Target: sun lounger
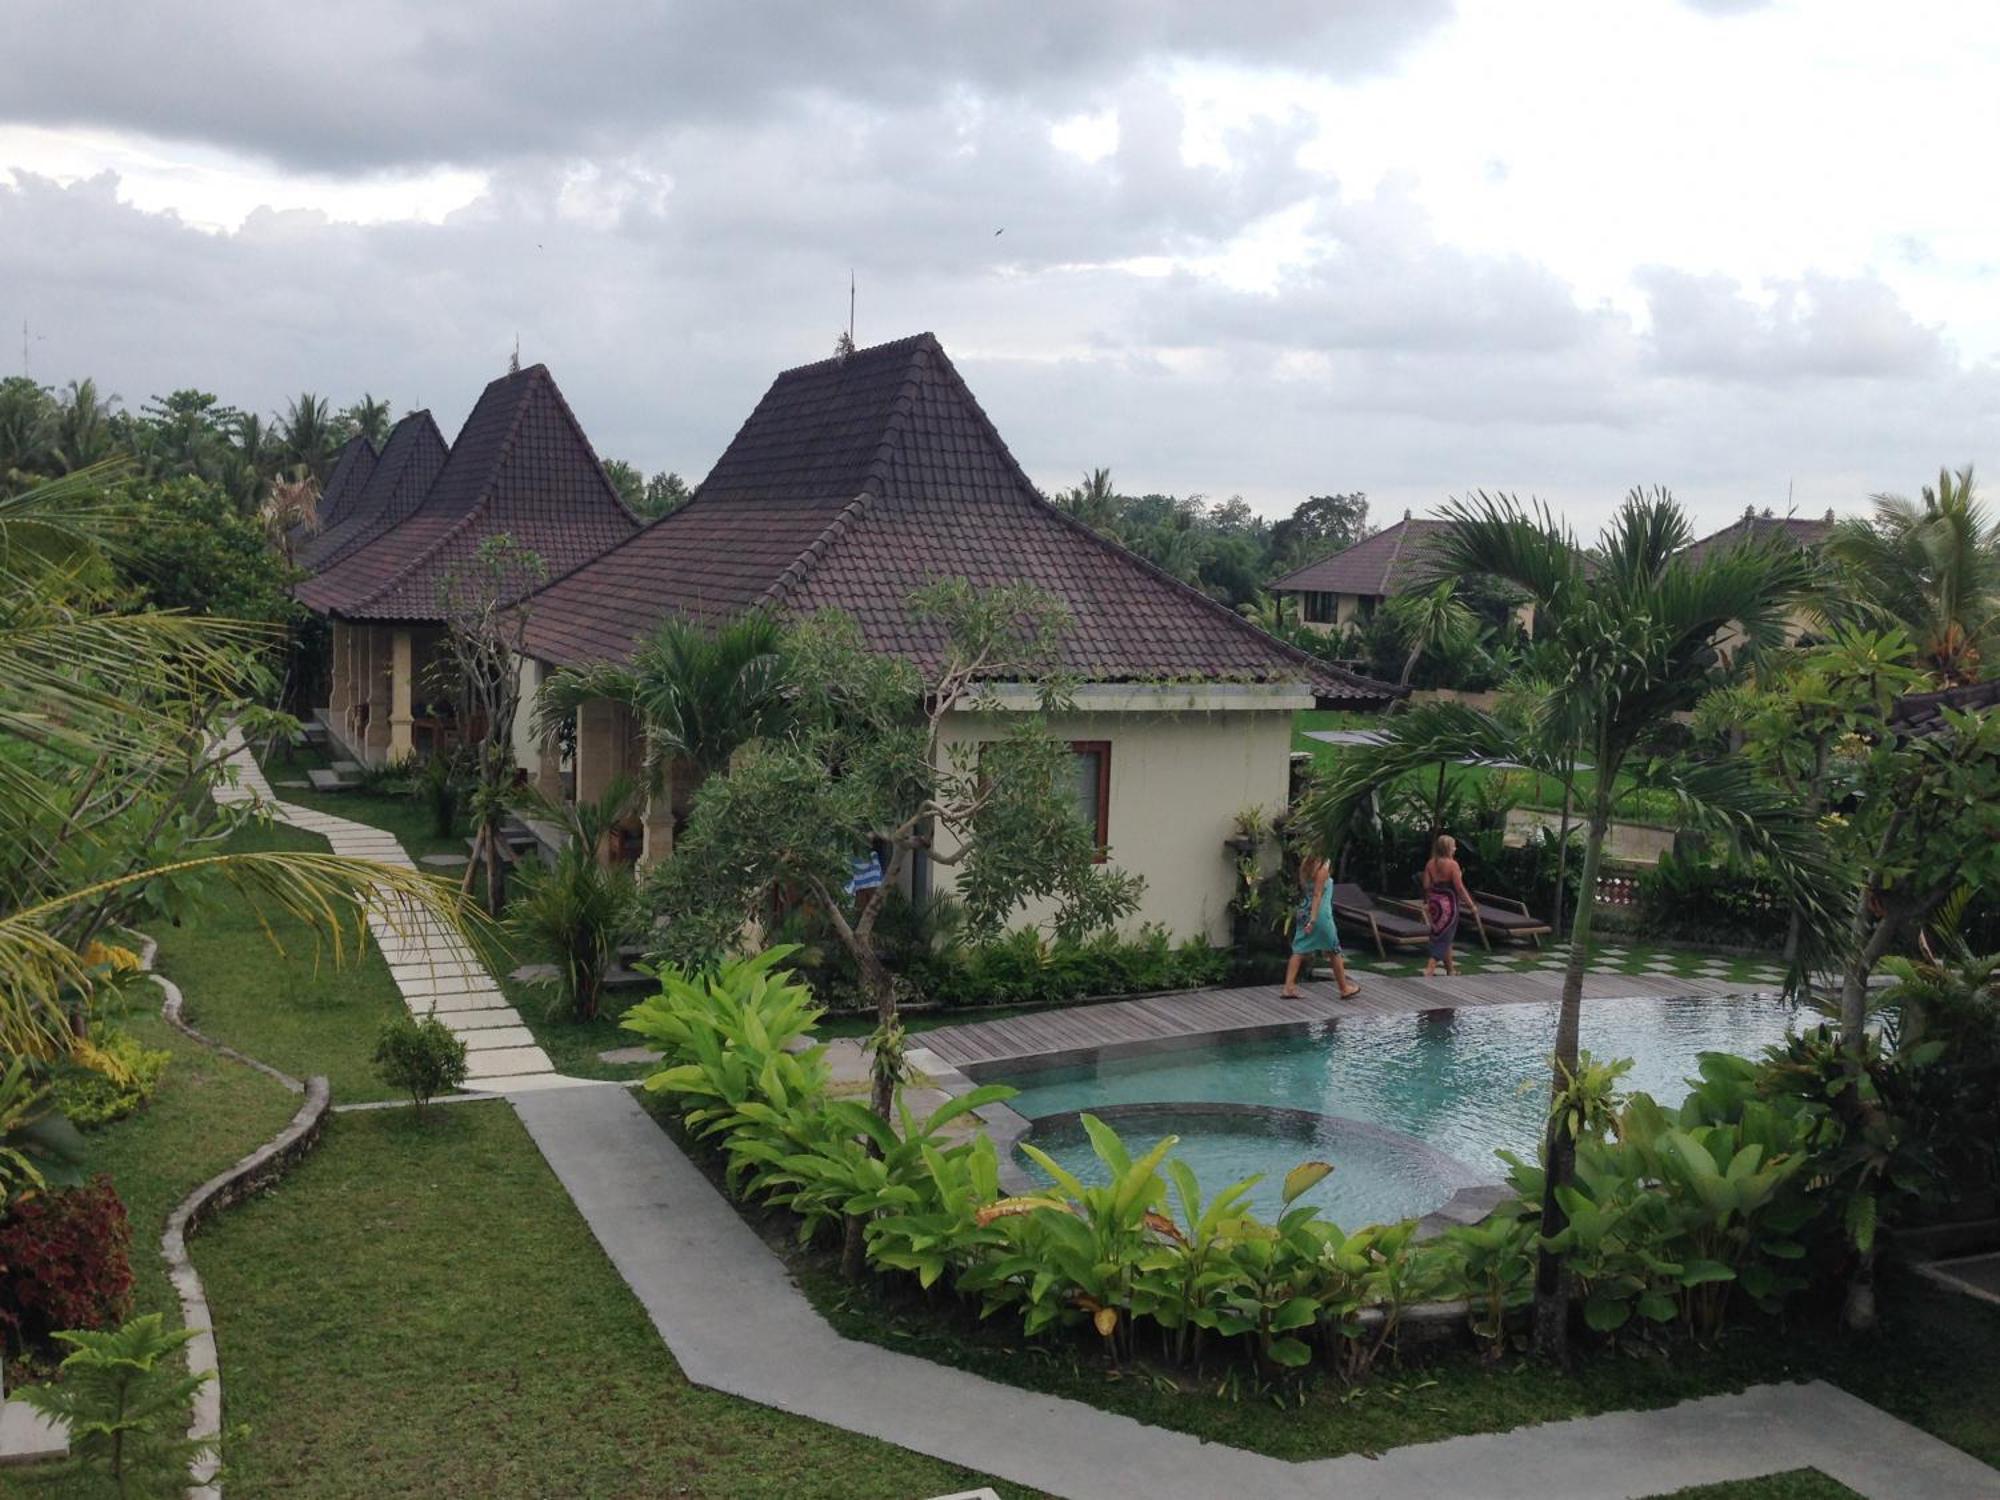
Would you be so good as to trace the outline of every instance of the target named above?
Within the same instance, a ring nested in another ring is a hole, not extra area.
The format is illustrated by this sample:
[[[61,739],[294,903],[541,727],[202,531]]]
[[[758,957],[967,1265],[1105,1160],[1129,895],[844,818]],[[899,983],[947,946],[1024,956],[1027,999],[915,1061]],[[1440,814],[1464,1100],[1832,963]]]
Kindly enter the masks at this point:
[[[1406,948],[1427,946],[1430,930],[1420,911],[1408,904],[1376,898],[1355,883],[1338,883],[1333,888],[1332,905],[1337,920],[1356,933],[1367,932],[1380,957],[1386,958],[1388,947]]]
[[[1532,941],[1538,949],[1543,936],[1553,933],[1548,923],[1532,915],[1525,904],[1517,899],[1481,891],[1473,891],[1475,919],[1484,936],[1500,937],[1514,941]]]

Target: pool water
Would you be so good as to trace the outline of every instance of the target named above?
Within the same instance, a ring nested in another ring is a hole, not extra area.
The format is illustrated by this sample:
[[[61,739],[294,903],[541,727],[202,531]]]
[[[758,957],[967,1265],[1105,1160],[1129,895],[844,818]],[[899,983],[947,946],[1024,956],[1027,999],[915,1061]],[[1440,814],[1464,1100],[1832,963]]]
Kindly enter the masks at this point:
[[[1267,1176],[1252,1202],[1260,1214],[1274,1213],[1283,1174],[1302,1159],[1332,1160],[1337,1170],[1303,1198],[1346,1227],[1430,1212],[1466,1181],[1499,1181],[1507,1170],[1492,1154],[1502,1148],[1533,1155],[1545,1107],[1556,1017],[1553,1005],[1503,1005],[1399,1017],[1345,1020],[1287,1039],[1206,1046],[1009,1075],[982,1070],[982,1081],[1006,1081],[1021,1090],[1011,1106],[1032,1119],[1121,1105],[1190,1103],[1274,1106],[1387,1128],[1430,1150],[1389,1154],[1329,1125],[1318,1140],[1197,1112],[1181,1117],[1155,1110],[1117,1124],[1135,1155],[1166,1133],[1182,1137],[1175,1154],[1192,1166],[1206,1195],[1256,1171]],[[1683,1100],[1702,1051],[1754,1056],[1786,1035],[1791,1009],[1775,1000],[1733,997],[1684,1000],[1638,999],[1588,1001],[1582,1014],[1581,1045],[1599,1059],[1634,1058],[1623,1085],[1672,1106]],[[1104,1180],[1082,1131],[1071,1126],[1029,1138],[1067,1168],[1088,1180]],[[1039,1182],[1045,1174],[1028,1162],[1028,1174]]]

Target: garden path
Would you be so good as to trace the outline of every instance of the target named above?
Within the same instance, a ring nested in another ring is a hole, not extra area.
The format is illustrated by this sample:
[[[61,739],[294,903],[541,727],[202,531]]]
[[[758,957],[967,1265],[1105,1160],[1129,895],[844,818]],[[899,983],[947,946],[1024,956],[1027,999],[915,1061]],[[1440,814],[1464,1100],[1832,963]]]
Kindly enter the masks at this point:
[[[434,1014],[467,1044],[467,1087],[475,1092],[510,1094],[536,1089],[577,1087],[588,1082],[559,1074],[470,945],[432,916],[385,897],[371,906],[366,919],[406,1005],[417,1015]],[[226,804],[255,803],[279,823],[324,837],[334,853],[414,869],[413,862],[392,834],[369,825],[279,801],[237,730],[224,741],[236,784],[217,788],[216,800]]]
[[[1059,1495],[1105,1500],[1173,1495],[1248,1494],[1275,1500],[1428,1500],[1473,1494],[1495,1500],[1619,1500],[1810,1466],[1873,1500],[2000,1500],[2000,1471],[1826,1383],[1762,1387],[1654,1411],[1619,1413],[1332,1459],[1290,1462],[1153,1427],[1073,1401],[1020,1389],[836,1334],[792,1281],[784,1265],[624,1088],[558,1075],[542,1050],[509,1037],[471,1053],[486,1058],[468,1086],[505,1095],[690,1381]],[[463,939],[410,912],[385,909],[368,918],[411,1009],[436,1013],[464,1037],[526,1030]],[[325,836],[336,851],[408,866],[408,856],[381,830],[278,802],[240,739],[230,746],[238,783],[217,793],[224,802],[259,801],[281,822]]]

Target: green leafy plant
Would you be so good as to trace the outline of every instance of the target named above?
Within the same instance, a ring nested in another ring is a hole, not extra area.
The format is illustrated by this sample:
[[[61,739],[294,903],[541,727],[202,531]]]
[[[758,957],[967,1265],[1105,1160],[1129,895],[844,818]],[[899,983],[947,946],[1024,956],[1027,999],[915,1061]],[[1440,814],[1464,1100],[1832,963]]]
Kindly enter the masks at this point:
[[[434,1015],[399,1014],[384,1024],[378,1034],[373,1058],[377,1074],[386,1084],[407,1091],[420,1116],[434,1096],[457,1089],[467,1076],[467,1050],[465,1042]]]
[[[89,1047],[60,1062],[54,1069],[53,1103],[57,1111],[78,1127],[91,1127],[123,1119],[151,1099],[172,1056],[168,1050],[146,1048],[138,1038],[118,1027],[101,1022],[93,1027]]]
[[[642,918],[630,870],[607,864],[601,857],[603,844],[633,804],[632,784],[618,777],[598,801],[559,808],[543,803],[543,811],[557,818],[569,835],[551,865],[526,865],[503,925],[527,950],[554,965],[550,1019],[594,1020],[598,1013],[606,976],[616,962],[620,945],[638,932]]]
[[[35,1080],[26,1059],[14,1058],[0,1076],[0,1219],[9,1205],[23,1193],[79,1184],[82,1180],[78,1164],[83,1156],[84,1144],[67,1120],[52,1110],[50,1091]]]
[[[190,1399],[211,1376],[181,1374],[173,1357],[195,1336],[195,1329],[167,1330],[159,1313],[148,1313],[108,1331],[64,1331],[54,1337],[73,1351],[62,1361],[55,1383],[28,1387],[20,1397],[41,1414],[68,1427],[72,1468],[102,1478],[121,1499],[176,1494],[186,1487],[189,1462],[212,1452],[212,1447],[178,1436]]]

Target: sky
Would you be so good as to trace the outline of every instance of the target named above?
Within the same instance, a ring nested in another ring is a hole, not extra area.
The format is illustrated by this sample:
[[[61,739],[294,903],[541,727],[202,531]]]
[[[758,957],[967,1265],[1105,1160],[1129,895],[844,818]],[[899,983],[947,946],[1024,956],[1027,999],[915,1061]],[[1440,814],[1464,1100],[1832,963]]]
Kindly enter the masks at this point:
[[[1108,466],[1122,491],[1240,496],[1273,516],[1313,493],[1365,490],[1378,524],[1479,488],[1543,497],[1589,532],[1633,485],[1667,485],[1707,531],[1755,506],[1818,516],[1983,459],[2000,413],[2000,198],[1985,190],[2000,125],[2000,8],[1959,3],[1718,0],[1204,0],[678,4],[647,0],[358,0],[319,8],[214,0],[198,9],[115,1],[19,11],[0,57],[0,371],[58,384],[88,375],[129,404],[186,384],[268,412],[301,390],[431,408],[449,435],[512,352],[549,365],[601,454],[699,479],[779,370],[828,355],[854,301],[860,344],[934,330],[1032,478],[1049,490]]]

